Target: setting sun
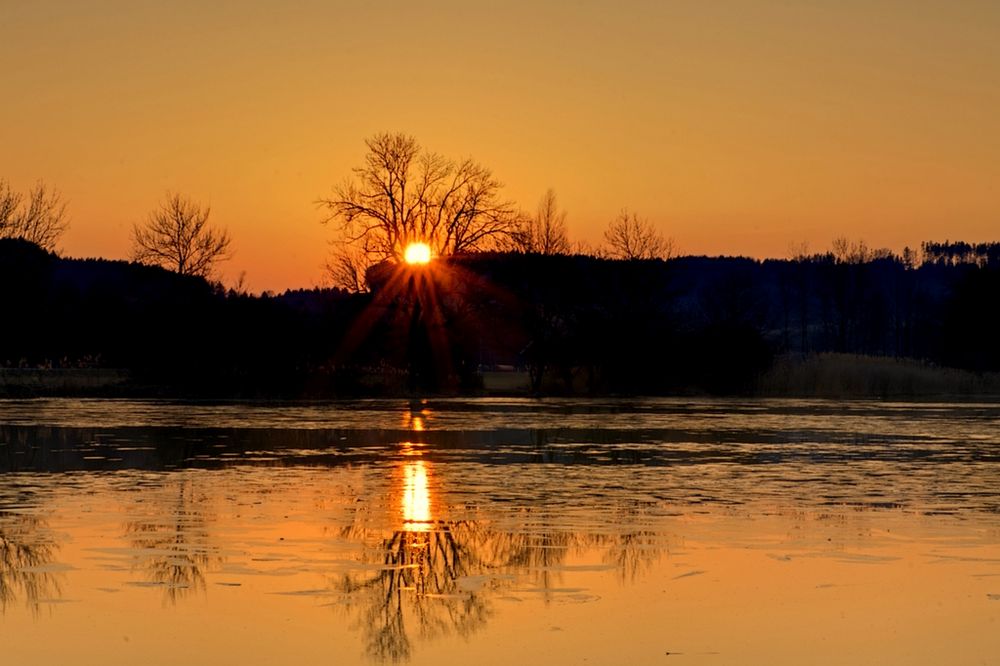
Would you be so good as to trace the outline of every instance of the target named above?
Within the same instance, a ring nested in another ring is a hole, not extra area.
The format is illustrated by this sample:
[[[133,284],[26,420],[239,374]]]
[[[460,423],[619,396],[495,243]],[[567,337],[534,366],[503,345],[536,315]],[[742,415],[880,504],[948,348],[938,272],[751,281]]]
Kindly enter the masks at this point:
[[[430,262],[431,258],[431,250],[428,244],[420,242],[410,243],[405,249],[404,254],[404,260],[409,264],[426,264]]]

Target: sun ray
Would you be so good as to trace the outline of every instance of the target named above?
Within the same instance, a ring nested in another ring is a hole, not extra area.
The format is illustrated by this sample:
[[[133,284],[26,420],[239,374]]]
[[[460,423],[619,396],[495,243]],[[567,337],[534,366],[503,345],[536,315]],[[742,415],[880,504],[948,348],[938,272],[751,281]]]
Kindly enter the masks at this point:
[[[515,294],[494,284],[487,278],[465,267],[461,257],[449,257],[432,265],[421,263],[388,264],[375,268],[382,276],[373,287],[372,300],[359,314],[342,339],[334,356],[334,364],[347,363],[380,323],[387,323],[399,343],[392,348],[405,355],[414,388],[429,380],[436,389],[451,390],[456,388],[457,375],[449,335],[447,304],[459,299],[464,302],[474,293],[477,300],[487,299],[504,310],[515,312],[522,302]]]

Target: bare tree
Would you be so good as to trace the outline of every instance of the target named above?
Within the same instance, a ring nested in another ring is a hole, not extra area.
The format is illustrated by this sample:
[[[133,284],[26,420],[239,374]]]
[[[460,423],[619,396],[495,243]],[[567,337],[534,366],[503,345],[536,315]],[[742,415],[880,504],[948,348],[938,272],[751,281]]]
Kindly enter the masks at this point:
[[[624,208],[619,215],[611,221],[604,233],[608,256],[619,259],[651,259],[655,258],[668,259],[672,257],[675,251],[673,239],[664,237],[648,220],[639,218],[636,213],[630,213]]]
[[[882,259],[893,258],[893,252],[886,248],[871,249],[864,240],[852,241],[843,236],[835,238],[832,242],[831,254],[837,264],[863,264]]]
[[[32,242],[50,251],[54,250],[59,239],[69,226],[66,217],[66,203],[62,201],[60,193],[39,180],[28,192],[26,200],[21,193],[13,191],[5,180],[0,180],[0,237],[19,238]]]
[[[362,248],[348,243],[334,242],[334,247],[325,265],[325,270],[333,286],[355,293],[367,291],[368,287],[366,272],[369,265],[368,257]]]
[[[566,219],[567,215],[566,211],[559,211],[555,192],[550,187],[539,203],[536,216],[524,218],[514,246],[521,251],[548,255],[557,254],[569,254],[571,247],[567,233]]]
[[[231,238],[225,229],[218,230],[208,226],[209,207],[202,208],[191,200],[178,194],[168,194],[166,201],[150,214],[145,224],[134,224],[133,229],[132,259],[143,263],[158,265],[184,275],[210,277],[217,262],[230,259]]]
[[[788,251],[788,255],[791,261],[799,263],[808,261],[813,256],[810,252],[808,240],[795,243],[790,243]]]
[[[369,265],[383,259],[400,260],[407,245],[413,242],[426,242],[437,255],[494,248],[517,232],[518,217],[513,205],[500,199],[501,184],[488,169],[469,159],[454,161],[423,149],[413,137],[399,133],[383,133],[365,140],[368,150],[364,165],[353,170],[354,177],[334,189],[333,196],[317,201],[329,214],[322,222],[339,224],[340,241],[355,248],[365,256]]]
[[[22,198],[21,194],[12,190],[6,180],[0,180],[0,237],[13,237],[13,231],[15,223],[18,217]]]

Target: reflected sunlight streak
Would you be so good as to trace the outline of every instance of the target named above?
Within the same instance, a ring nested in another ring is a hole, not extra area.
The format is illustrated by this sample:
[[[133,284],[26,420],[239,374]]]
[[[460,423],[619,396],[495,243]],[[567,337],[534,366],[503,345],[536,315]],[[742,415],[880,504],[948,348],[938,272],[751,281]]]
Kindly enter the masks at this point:
[[[418,460],[411,462],[407,462],[404,466],[404,483],[402,501],[402,509],[405,528],[409,531],[427,531],[430,527],[431,520],[430,497],[427,466],[424,460]]]

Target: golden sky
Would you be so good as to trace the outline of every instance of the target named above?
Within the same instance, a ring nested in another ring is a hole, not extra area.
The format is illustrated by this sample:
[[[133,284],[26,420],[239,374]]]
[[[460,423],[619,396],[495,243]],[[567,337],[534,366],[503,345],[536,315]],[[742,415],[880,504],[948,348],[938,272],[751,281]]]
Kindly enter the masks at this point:
[[[335,2],[39,1],[0,0],[0,177],[23,189],[40,178],[60,189],[68,200],[72,226],[61,244],[66,255],[120,258],[128,254],[129,229],[172,190],[212,206],[212,221],[230,229],[237,255],[224,269],[228,281],[245,269],[251,289],[318,286],[331,232],[313,203],[362,161],[365,137],[380,131],[406,131],[434,150],[452,157],[471,156],[493,169],[511,198],[530,211],[547,188],[554,187],[568,216],[571,239],[599,243],[603,227],[624,205],[650,219],[686,253],[786,256],[790,245],[807,241],[817,251],[841,234],[897,249],[929,239],[998,240],[1000,232],[1000,3],[993,1],[866,0],[718,2]]]

